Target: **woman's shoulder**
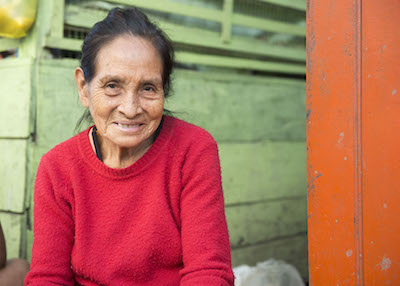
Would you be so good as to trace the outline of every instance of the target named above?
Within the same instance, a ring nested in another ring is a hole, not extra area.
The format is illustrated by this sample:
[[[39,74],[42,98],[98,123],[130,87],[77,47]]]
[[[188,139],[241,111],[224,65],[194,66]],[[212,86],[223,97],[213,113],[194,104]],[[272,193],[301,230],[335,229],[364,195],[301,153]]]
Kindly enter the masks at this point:
[[[87,136],[89,128],[83,131],[64,141],[51,148],[50,150],[43,155],[41,161],[52,162],[52,164],[58,164],[62,162],[64,164],[71,161],[76,161],[79,157],[79,142],[84,138],[82,137]]]
[[[216,143],[213,137],[208,131],[201,127],[178,118],[174,117],[168,117],[169,126],[173,127],[173,137],[177,140],[182,142],[182,141],[190,143]]]

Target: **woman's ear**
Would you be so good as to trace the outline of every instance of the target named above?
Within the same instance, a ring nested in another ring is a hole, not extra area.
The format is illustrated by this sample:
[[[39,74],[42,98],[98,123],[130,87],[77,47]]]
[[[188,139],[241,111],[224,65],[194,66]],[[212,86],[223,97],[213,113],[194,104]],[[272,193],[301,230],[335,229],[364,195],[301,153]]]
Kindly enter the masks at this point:
[[[80,67],[76,67],[74,75],[75,75],[75,79],[78,90],[79,98],[81,102],[82,105],[86,108],[90,107],[89,106],[88,93],[88,86],[86,81],[85,80],[83,71]]]

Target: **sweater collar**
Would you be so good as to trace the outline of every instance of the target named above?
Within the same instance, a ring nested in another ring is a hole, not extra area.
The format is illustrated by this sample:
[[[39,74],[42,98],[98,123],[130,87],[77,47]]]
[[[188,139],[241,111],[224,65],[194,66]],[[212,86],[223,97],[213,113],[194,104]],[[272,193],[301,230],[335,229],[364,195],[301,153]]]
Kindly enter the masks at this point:
[[[102,175],[114,178],[123,178],[133,176],[139,173],[147,167],[151,161],[155,159],[160,151],[168,140],[170,136],[172,128],[174,125],[174,118],[169,116],[164,116],[160,133],[147,152],[143,156],[130,166],[121,169],[111,168],[106,165],[98,159],[90,143],[89,137],[89,133],[92,126],[79,134],[79,147],[82,160],[88,164],[93,170]]]

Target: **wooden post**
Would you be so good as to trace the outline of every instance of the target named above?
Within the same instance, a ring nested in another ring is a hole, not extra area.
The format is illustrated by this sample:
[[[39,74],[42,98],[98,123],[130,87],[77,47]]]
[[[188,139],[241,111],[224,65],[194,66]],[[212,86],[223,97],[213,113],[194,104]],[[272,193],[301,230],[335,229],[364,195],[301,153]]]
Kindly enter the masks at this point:
[[[222,41],[225,43],[229,43],[231,39],[232,27],[232,19],[233,7],[234,3],[233,0],[224,0],[223,12],[222,31]]]
[[[399,18],[400,4],[397,0],[374,1],[370,0],[343,0],[331,1],[328,6],[325,1],[312,0],[308,1],[307,25],[307,144],[309,261],[310,285],[400,285],[400,247],[398,241],[400,230],[400,193],[398,189],[400,182],[400,139],[399,100],[400,82],[399,47],[400,41]]]

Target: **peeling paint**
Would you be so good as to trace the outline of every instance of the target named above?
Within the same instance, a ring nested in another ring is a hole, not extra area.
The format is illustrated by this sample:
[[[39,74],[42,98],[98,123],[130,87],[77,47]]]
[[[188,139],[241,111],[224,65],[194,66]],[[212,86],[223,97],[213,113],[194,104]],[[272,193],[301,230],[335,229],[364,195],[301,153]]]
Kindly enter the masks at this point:
[[[347,156],[346,157],[345,155],[344,160],[347,160]]]
[[[387,208],[387,204],[385,202],[383,205],[384,208]]]
[[[311,109],[307,109],[306,114],[306,119],[308,119],[311,113]]]
[[[390,268],[391,264],[391,262],[390,258],[384,256],[381,262],[382,263],[380,263],[376,266],[380,266],[382,271],[384,271]]]
[[[342,132],[341,131],[340,136],[338,142],[338,144],[341,144],[344,138],[344,133]]]
[[[395,95],[397,93],[397,89],[395,89],[392,91],[392,95]]]
[[[351,249],[350,249],[346,251],[346,256],[348,257],[352,256],[353,252]]]

